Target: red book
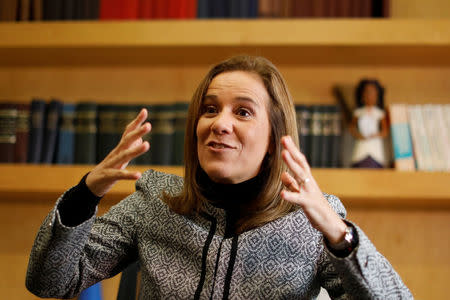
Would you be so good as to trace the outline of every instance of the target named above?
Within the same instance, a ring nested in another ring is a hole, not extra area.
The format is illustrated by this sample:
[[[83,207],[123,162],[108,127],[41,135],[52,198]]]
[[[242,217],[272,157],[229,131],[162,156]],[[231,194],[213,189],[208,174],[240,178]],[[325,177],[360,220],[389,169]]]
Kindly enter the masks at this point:
[[[336,16],[339,17],[346,18],[350,17],[351,11],[352,0],[340,0],[339,2],[338,0],[337,11]]]
[[[139,3],[138,15],[139,19],[150,19],[152,18],[153,10],[153,0],[140,0]]]
[[[196,0],[187,0],[187,13],[186,17],[190,19],[195,19],[197,16],[197,5],[198,1]]]
[[[122,19],[138,19],[139,1],[140,0],[120,0],[120,8],[121,6],[120,17]]]
[[[154,0],[154,3],[153,18],[160,19],[169,17],[168,16],[169,2],[166,0]]]
[[[121,7],[121,0],[100,0],[100,20],[109,20],[120,19],[121,11],[120,13]]]

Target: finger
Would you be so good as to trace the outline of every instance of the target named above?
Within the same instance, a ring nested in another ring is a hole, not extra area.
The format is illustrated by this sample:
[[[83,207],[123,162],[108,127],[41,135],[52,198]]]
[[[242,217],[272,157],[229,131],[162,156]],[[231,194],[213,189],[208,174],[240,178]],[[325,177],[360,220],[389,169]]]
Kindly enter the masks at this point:
[[[285,200],[292,203],[302,206],[303,206],[304,201],[303,200],[300,193],[287,191],[288,190],[283,190],[281,193],[281,197]]]
[[[141,172],[137,171],[131,171],[124,169],[108,169],[108,175],[109,179],[116,180],[135,180],[139,179],[142,175]]]
[[[147,122],[148,123],[146,123],[125,135],[123,137],[121,141],[118,146],[119,150],[123,150],[129,147],[133,144],[151,131],[151,124]]]
[[[135,119],[128,124],[127,125],[124,131],[123,136],[139,127],[145,120],[147,120],[148,113],[146,109],[144,108],[143,108],[136,117]]]
[[[282,157],[284,161],[288,167],[291,171],[295,180],[296,180],[298,184],[302,184],[305,180],[307,177],[304,171],[301,167],[293,158],[290,152],[286,150],[282,150]]]
[[[281,140],[283,146],[291,155],[294,160],[308,173],[310,173],[310,168],[305,156],[300,151],[295,144],[290,136],[283,136]]]
[[[286,172],[284,172],[281,177],[282,182],[289,191],[296,192],[300,192],[300,187],[296,180],[288,173]]]
[[[106,168],[123,168],[134,158],[148,151],[150,147],[150,144],[146,141],[141,144],[135,147],[122,151],[111,159],[106,162],[105,165]]]

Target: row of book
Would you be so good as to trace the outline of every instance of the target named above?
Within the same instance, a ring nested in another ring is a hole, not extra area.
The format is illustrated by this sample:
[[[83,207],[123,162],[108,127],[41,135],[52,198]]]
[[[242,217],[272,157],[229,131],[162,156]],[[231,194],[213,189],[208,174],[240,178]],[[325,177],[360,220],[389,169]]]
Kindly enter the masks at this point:
[[[338,168],[342,167],[342,136],[343,128],[342,115],[338,105],[307,105],[295,104],[297,119],[297,123],[299,134],[300,149],[307,159],[311,167],[318,168]]]
[[[424,171],[450,171],[450,104],[444,104],[442,105],[436,104],[414,105],[402,104],[393,104],[389,106],[391,126],[391,134],[394,153],[395,169],[411,171],[415,170]]]
[[[119,142],[126,125],[132,121],[143,107],[147,108],[149,115],[148,121],[152,123],[152,131],[143,138],[151,143],[151,150],[133,160],[130,164],[155,165],[181,165],[183,161],[184,138],[186,118],[188,103],[180,102],[169,104],[140,105],[136,104],[99,104],[92,101],[75,103],[66,103],[56,99],[47,102],[41,99],[34,99],[29,103],[16,103],[0,102],[0,162],[60,164],[96,164],[103,160],[106,156]]]
[[[281,18],[312,18],[316,17],[323,18],[356,17],[360,18],[377,17],[389,17],[390,0],[259,0],[2,0],[0,4],[0,21],[29,21],[52,20],[109,20],[132,19],[182,19],[205,18],[258,18],[262,17]]]

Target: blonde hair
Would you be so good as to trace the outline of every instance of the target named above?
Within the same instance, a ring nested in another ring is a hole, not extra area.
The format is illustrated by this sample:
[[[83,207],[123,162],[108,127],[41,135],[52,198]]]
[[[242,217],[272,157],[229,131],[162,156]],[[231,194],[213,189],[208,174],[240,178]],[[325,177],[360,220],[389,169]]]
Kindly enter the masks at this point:
[[[264,170],[262,188],[257,197],[246,209],[246,214],[237,222],[237,233],[241,233],[269,222],[285,215],[295,209],[295,205],[282,199],[280,193],[283,187],[281,180],[281,175],[287,168],[281,157],[282,146],[279,141],[283,135],[290,135],[298,147],[298,137],[295,110],[292,98],[283,77],[275,66],[268,60],[262,57],[240,55],[228,59],[216,65],[209,71],[196,90],[192,98],[188,113],[185,137],[185,169],[184,186],[181,194],[174,196],[164,195],[165,201],[174,212],[184,215],[200,212],[204,210],[205,204],[208,200],[202,194],[198,180],[201,169],[198,158],[196,128],[201,112],[201,105],[208,88],[213,79],[219,74],[232,71],[243,71],[253,73],[260,76],[270,97],[270,102],[268,108],[269,121],[271,129],[270,136],[271,151],[265,158],[261,170]]]

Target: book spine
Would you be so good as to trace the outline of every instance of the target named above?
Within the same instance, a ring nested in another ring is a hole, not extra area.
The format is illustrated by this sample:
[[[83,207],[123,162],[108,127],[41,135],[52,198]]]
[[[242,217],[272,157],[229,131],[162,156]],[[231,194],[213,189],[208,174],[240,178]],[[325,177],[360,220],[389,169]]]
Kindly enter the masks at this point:
[[[323,125],[323,106],[319,105],[313,105],[311,115],[311,139],[310,166],[314,168],[320,167],[321,163],[321,152],[323,151],[322,147],[322,143],[323,131],[322,133]]]
[[[403,171],[411,171],[415,170],[415,164],[413,154],[412,144],[408,122],[406,106],[403,104],[392,104],[390,107],[391,131],[392,142],[394,155],[394,163],[395,169]]]
[[[416,169],[421,171],[425,170],[424,161],[424,154],[422,150],[419,125],[417,115],[417,105],[408,105],[407,108],[408,117],[408,121],[410,129],[413,148],[413,152],[415,159]]]
[[[209,5],[210,5],[208,0],[198,0],[197,11],[197,16],[199,19],[208,18],[210,17],[209,12],[210,10]]]
[[[64,0],[63,3],[63,19],[66,20],[74,20],[75,18],[75,0]]]
[[[97,116],[97,104],[93,102],[81,102],[76,105],[75,130],[75,157],[74,162],[77,164],[96,164],[96,146],[97,124],[96,120]]]
[[[42,153],[44,132],[45,120],[45,111],[46,105],[45,100],[35,99],[31,101],[30,116],[30,133],[28,147],[28,155],[27,155],[29,163],[40,163],[41,153]]]
[[[259,0],[258,5],[258,17],[260,18],[264,18],[273,17],[273,5],[272,1],[275,1],[273,0]]]
[[[54,162],[58,135],[59,127],[62,105],[61,101],[57,100],[52,100],[47,107],[46,116],[46,121],[44,133],[43,146],[42,154],[41,159],[41,163],[45,163],[50,164]]]
[[[28,139],[29,141],[30,127],[29,123],[30,121],[30,105],[27,103],[23,103],[21,104],[17,104],[17,111],[16,130],[16,134],[15,155],[14,162],[19,163],[26,163],[27,161]]]
[[[59,136],[56,154],[56,164],[74,164],[75,137],[75,124],[74,126],[75,118],[75,105],[70,103],[63,103],[61,116],[59,130]]]
[[[311,111],[309,106],[297,104],[295,107],[296,111],[297,126],[298,130],[300,151],[304,154],[308,161],[310,161],[310,150],[311,130],[310,125],[311,127]]]
[[[184,161],[184,146],[186,126],[187,115],[189,103],[179,102],[180,103],[175,103],[174,107],[175,117],[174,125],[173,144],[173,154],[172,165],[183,165]]]
[[[39,21],[43,19],[43,5],[42,0],[31,0],[31,4],[30,2],[31,8],[30,7],[31,15],[31,20],[35,21]]]
[[[324,105],[322,113],[322,150],[320,154],[321,155],[320,162],[319,166],[323,168],[327,168],[331,167],[331,156],[332,152],[331,151],[332,143],[333,121],[333,107],[329,105]]]
[[[102,104],[98,106],[98,122],[97,145],[97,155],[96,162],[99,163],[116,147],[120,140],[123,128],[119,127],[119,123],[118,115],[123,106],[117,105]],[[120,124],[122,127],[122,122]]]
[[[151,164],[158,165],[171,165],[172,161],[174,127],[174,115],[173,106],[171,105],[159,104],[161,105],[155,105],[153,110],[154,112],[154,116],[152,124],[152,133],[150,138],[151,148]]]
[[[432,105],[433,118],[435,125],[436,130],[434,132],[436,138],[438,153],[439,163],[439,167],[438,171],[447,171],[448,169],[447,165],[448,165],[450,159],[449,155],[450,151],[449,143],[447,138],[447,134],[445,130],[445,123],[442,110],[441,105],[436,104]]]
[[[335,105],[336,106],[331,106],[332,125],[331,138],[331,146],[330,163],[329,167],[338,168],[342,166],[341,158],[342,148],[341,150],[342,131],[343,123],[342,118],[342,114],[340,110],[339,106]]]
[[[19,17],[20,21],[26,21],[30,20],[30,1],[32,0],[19,0],[20,8],[20,15]]]
[[[12,103],[5,103],[0,103],[0,163],[10,163],[14,162],[15,147],[16,141],[16,130],[17,112],[17,108],[16,104]]]
[[[152,18],[153,4],[152,6],[153,2],[152,0],[140,0],[139,4],[138,17],[141,19],[150,19]]]

